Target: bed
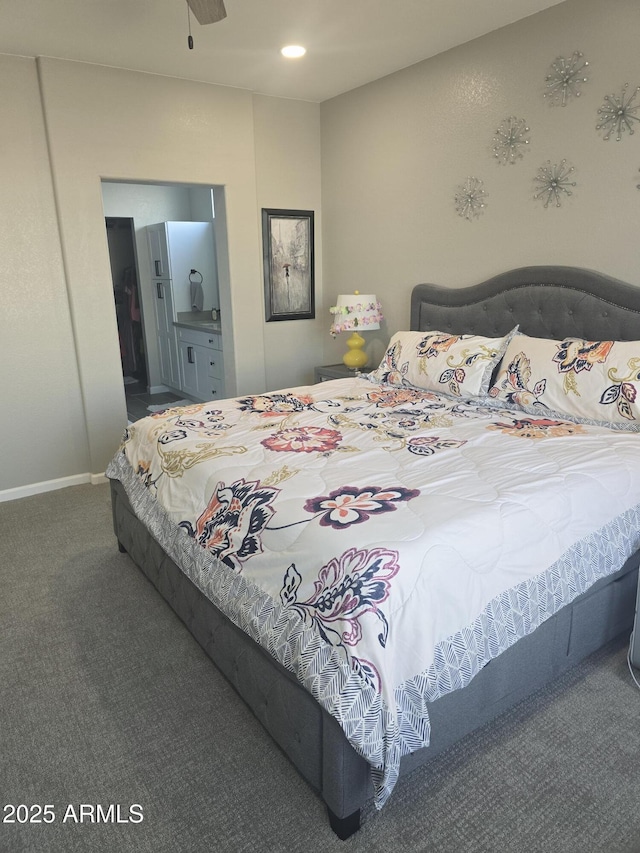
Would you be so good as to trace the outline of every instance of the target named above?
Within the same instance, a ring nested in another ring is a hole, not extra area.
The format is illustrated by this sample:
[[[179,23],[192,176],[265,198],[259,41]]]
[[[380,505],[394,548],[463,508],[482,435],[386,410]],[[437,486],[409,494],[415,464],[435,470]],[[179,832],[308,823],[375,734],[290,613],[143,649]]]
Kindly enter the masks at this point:
[[[636,399],[640,375],[640,289],[596,272],[568,267],[526,267],[461,290],[418,284],[411,294],[410,329],[394,335],[380,365],[368,375],[162,412],[131,425],[109,468],[115,533],[120,547],[150,579],[302,775],[324,800],[333,830],[343,839],[359,829],[361,807],[372,799],[382,809],[397,781],[633,626],[640,546],[640,417]]]

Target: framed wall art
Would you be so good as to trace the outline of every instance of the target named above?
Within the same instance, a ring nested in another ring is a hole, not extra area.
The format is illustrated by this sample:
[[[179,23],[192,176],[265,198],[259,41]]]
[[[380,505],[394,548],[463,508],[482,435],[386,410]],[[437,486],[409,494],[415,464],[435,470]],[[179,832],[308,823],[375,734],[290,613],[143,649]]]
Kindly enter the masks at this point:
[[[268,209],[262,208],[263,259],[265,302],[265,316],[267,322],[283,320],[311,319],[315,317],[314,273],[314,211]]]

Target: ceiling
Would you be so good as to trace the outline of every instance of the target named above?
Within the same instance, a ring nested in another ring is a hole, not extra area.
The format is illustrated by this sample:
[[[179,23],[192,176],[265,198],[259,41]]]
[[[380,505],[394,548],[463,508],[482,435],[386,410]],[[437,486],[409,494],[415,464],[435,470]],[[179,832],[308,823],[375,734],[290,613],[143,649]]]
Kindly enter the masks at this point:
[[[188,21],[186,0],[0,0],[0,53],[63,58],[243,88],[257,93],[320,102],[357,87],[559,3],[563,0],[225,0],[227,19],[201,27],[191,15],[194,50],[187,49]],[[292,43],[305,45],[307,53],[302,59],[286,60],[279,53],[281,46]]]

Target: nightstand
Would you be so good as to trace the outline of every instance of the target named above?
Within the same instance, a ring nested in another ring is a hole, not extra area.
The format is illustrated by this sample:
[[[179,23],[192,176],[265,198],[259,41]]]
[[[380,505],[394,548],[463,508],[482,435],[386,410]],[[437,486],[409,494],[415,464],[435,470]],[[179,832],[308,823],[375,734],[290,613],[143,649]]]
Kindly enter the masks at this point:
[[[315,366],[315,379],[316,383],[326,381],[333,379],[346,378],[357,376],[369,372],[366,367],[364,371],[352,370],[342,363],[332,365],[320,366]]]

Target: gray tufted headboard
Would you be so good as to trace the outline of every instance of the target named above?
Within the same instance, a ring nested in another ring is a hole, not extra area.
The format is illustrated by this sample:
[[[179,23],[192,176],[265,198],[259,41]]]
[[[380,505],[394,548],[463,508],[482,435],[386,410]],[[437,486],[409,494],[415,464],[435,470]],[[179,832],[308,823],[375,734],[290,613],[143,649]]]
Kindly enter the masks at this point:
[[[421,331],[434,330],[457,334],[470,333],[493,337],[505,334],[518,323],[521,331],[531,336],[558,339],[573,336],[590,340],[640,340],[640,286],[635,286],[593,271],[567,266],[530,266],[503,273],[474,286],[454,289],[428,284],[417,285],[413,290],[411,300],[411,329]]]

